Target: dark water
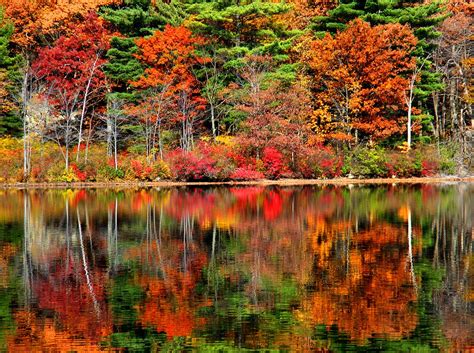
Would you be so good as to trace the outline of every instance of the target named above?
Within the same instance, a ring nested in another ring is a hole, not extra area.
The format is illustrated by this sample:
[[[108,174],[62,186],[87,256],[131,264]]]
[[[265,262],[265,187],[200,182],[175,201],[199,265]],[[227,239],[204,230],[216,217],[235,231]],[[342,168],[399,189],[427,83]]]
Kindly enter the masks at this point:
[[[290,187],[175,188],[156,190],[64,190],[10,191],[0,193],[0,351],[203,351],[231,352],[236,351],[465,351],[474,349],[474,260],[472,249],[474,234],[474,185],[461,185],[317,187]]]

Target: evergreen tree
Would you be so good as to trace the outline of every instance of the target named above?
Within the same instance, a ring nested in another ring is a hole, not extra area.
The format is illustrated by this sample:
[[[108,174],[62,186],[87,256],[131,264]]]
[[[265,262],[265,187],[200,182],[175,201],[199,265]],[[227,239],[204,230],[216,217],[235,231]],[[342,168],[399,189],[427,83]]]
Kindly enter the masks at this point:
[[[214,1],[193,2],[189,3],[187,9],[192,15],[189,26],[198,33],[212,39],[212,43],[218,46],[218,52],[227,59],[226,68],[238,67],[241,63],[241,59],[247,55],[272,55],[275,59],[283,62],[288,59],[286,53],[291,46],[295,32],[288,31],[285,23],[277,20],[276,16],[286,12],[291,8],[288,4],[265,1],[241,0],[218,0]]]
[[[12,24],[5,21],[2,7],[0,7],[0,135],[10,135],[17,136],[21,134],[22,128],[22,124],[18,114],[18,108],[12,98],[12,93],[17,88],[15,84],[18,80],[19,75],[18,66],[21,57],[13,55],[10,51],[10,41],[14,29]]]
[[[145,0],[126,0],[121,4],[103,8],[101,12],[102,17],[108,21],[119,31],[122,36],[113,38],[111,42],[111,48],[107,54],[109,62],[105,69],[107,76],[115,83],[117,91],[127,91],[129,82],[137,80],[143,73],[143,69],[141,65],[134,55],[137,51],[135,40],[141,37],[151,35],[155,30],[164,28],[164,24],[170,24],[176,26],[180,24],[186,16],[185,12],[178,1],[173,0],[169,3],[165,3],[161,0],[157,1]]]
[[[275,2],[264,0],[187,0],[186,8],[190,15],[187,25],[195,32],[207,38],[207,51],[205,55],[212,58],[211,62],[196,73],[204,83],[203,94],[208,100],[212,134],[215,138],[218,130],[232,131],[243,119],[242,114],[230,103],[218,99],[230,84],[245,85],[249,84],[241,77],[242,71],[248,64],[247,59],[254,57],[266,57],[272,60],[272,68],[266,74],[268,81],[273,80],[289,83],[296,79],[297,64],[291,63],[288,53],[299,31],[292,31],[288,29],[288,25],[281,16],[290,10],[291,6],[282,2]]]

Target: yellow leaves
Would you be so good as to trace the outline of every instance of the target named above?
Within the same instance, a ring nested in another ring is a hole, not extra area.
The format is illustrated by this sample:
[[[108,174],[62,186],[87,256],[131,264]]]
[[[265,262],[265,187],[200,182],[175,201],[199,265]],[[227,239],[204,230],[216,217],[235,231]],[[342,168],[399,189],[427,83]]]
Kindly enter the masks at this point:
[[[9,87],[10,82],[7,71],[3,69],[0,69],[0,114],[3,113],[7,113],[14,109],[15,109],[15,104],[13,103],[8,90],[8,85]]]
[[[311,117],[310,127],[316,131],[317,132],[324,132],[319,130],[324,130],[324,126],[332,122],[332,115],[327,105],[320,107],[313,111],[313,113]]]
[[[225,135],[220,135],[216,137],[216,142],[217,142],[225,146],[231,147],[235,146],[236,142],[235,136]]]
[[[407,142],[406,141],[401,144],[402,145],[397,146],[397,148],[400,152],[404,153],[408,153],[410,151],[410,147],[409,147]]]

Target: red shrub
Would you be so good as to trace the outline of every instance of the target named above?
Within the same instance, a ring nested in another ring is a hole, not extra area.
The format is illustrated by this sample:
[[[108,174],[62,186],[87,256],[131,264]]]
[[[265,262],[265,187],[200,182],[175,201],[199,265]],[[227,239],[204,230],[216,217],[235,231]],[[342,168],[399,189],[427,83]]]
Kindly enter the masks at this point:
[[[257,180],[262,179],[264,178],[264,174],[256,170],[255,170],[254,166],[250,165],[247,166],[239,167],[231,174],[230,178],[233,180],[241,181],[250,180]]]
[[[75,164],[74,163],[70,165],[74,173],[78,180],[82,182],[86,181],[87,177],[87,173],[83,171],[81,171],[79,167]]]
[[[147,180],[151,181],[155,178],[153,166],[146,164],[146,162],[134,159],[130,161],[130,168],[134,177],[141,180]]]
[[[142,179],[143,177],[144,171],[144,167],[142,163],[140,161],[136,160],[131,160],[130,163],[131,171],[132,171],[135,178]]]
[[[278,179],[286,172],[286,168],[284,164],[283,155],[279,151],[272,147],[266,147],[263,152],[263,161],[265,169],[265,176],[270,179]]]
[[[332,178],[342,176],[343,159],[339,156],[336,155],[332,148],[323,145],[319,145],[312,148],[305,149],[301,154],[297,160],[296,174],[305,178]]]
[[[218,171],[215,167],[215,161],[208,156],[203,156],[199,155],[195,152],[187,152],[180,150],[174,151],[168,156],[172,171],[176,179],[186,181],[198,181],[215,179]]]
[[[424,177],[436,175],[439,169],[439,165],[438,162],[434,161],[424,160],[421,163],[421,175]]]

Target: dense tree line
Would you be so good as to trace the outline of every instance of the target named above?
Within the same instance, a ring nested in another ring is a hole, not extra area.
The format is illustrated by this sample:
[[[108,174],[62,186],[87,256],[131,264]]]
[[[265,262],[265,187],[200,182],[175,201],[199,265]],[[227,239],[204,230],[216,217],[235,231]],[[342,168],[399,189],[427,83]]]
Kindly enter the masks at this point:
[[[103,153],[98,159],[112,168],[105,173],[111,178],[123,176],[127,170],[158,169],[162,175],[178,177],[175,166],[180,157],[204,172],[201,178],[191,171],[186,179],[240,179],[264,176],[329,177],[354,173],[346,159],[357,160],[358,152],[375,155],[383,148],[408,154],[419,173],[430,174],[427,164],[437,164],[436,172],[456,172],[464,169],[444,166],[453,158],[457,166],[472,167],[472,24],[473,5],[466,1],[443,3],[432,1],[393,2],[348,0],[312,2],[292,0],[285,2],[257,1],[213,1],[83,0],[73,3],[42,0],[0,0],[0,135],[22,138],[21,156],[12,152],[22,163],[15,175],[22,180],[47,179],[34,172],[35,164],[48,164],[46,155],[52,148],[63,157],[65,173],[95,175],[101,163],[93,163],[93,153]],[[404,167],[384,162],[385,171],[374,175],[403,174]],[[436,161],[423,158],[428,146],[436,146]],[[223,172],[218,164],[221,159],[234,167]],[[323,173],[329,163],[331,172]]]

